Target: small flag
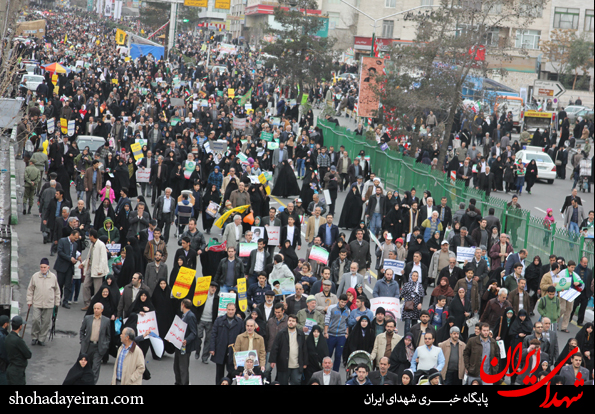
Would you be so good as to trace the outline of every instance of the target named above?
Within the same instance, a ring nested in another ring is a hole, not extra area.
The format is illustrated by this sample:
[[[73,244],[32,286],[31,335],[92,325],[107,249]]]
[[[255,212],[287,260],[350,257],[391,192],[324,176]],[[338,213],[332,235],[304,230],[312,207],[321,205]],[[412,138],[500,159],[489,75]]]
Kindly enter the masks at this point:
[[[215,239],[211,239],[206,247],[206,251],[222,252],[226,251],[226,241],[221,242],[223,243],[218,243]]]

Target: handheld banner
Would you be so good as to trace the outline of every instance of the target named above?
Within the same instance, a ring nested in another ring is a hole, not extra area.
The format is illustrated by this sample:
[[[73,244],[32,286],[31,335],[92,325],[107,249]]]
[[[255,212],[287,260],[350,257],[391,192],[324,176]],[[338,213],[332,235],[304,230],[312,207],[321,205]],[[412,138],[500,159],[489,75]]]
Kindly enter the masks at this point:
[[[196,279],[195,294],[194,292],[193,302],[194,306],[198,307],[203,305],[206,301],[212,277],[210,276],[204,276]]]
[[[196,270],[182,266],[179,271],[173,286],[172,292],[172,296],[177,299],[184,299],[188,293],[193,282],[196,274]]]

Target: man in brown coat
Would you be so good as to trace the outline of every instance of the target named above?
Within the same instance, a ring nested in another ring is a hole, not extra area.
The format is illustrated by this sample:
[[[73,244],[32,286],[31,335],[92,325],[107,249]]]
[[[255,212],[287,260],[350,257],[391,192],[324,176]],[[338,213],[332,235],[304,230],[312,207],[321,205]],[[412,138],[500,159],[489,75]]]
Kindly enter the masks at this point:
[[[481,317],[480,321],[488,324],[492,328],[494,328],[499,319],[504,315],[506,308],[512,307],[512,304],[507,300],[508,292],[506,288],[501,288],[498,293],[498,297],[492,299],[487,302],[486,307]]]
[[[258,358],[258,365],[262,368],[264,367],[266,359],[266,355],[265,342],[263,337],[255,332],[255,321],[251,319],[248,319],[245,324],[246,330],[245,332],[237,336],[234,346],[234,364],[236,371],[238,367],[238,364],[235,359],[235,353],[246,351],[255,350]]]
[[[86,204],[87,208],[92,208],[91,212],[95,212],[96,210],[97,197],[99,192],[103,187],[103,175],[99,169],[99,160],[94,160],[91,167],[87,168],[85,172],[84,180],[86,195]]]
[[[438,345],[442,350],[445,360],[444,366],[441,373],[442,378],[444,378],[444,385],[462,385],[462,381],[464,377],[465,371],[464,355],[463,354],[466,347],[465,343],[459,340],[460,330],[457,326],[450,327],[450,338],[442,342]],[[453,360],[451,365],[451,355],[454,356],[458,355],[458,364]]]
[[[520,278],[518,281],[518,287],[510,292],[508,299],[512,306],[516,315],[521,308],[520,306],[521,304],[523,309],[529,313],[532,313],[533,310],[531,306],[530,299],[528,292],[524,290],[526,283],[526,279]]]
[[[238,189],[231,192],[230,199],[233,208],[234,208],[246,205],[250,205],[250,198],[249,194],[245,189],[245,184],[241,181],[238,186]]]
[[[498,365],[494,366],[491,364],[492,358],[500,358],[500,351],[496,340],[489,336],[490,326],[486,323],[480,323],[480,335],[474,337],[469,340],[463,352],[465,367],[468,373],[467,383],[469,384],[475,379],[481,379],[480,373],[482,370],[488,374],[495,375],[498,369]],[[482,366],[482,364],[484,353],[484,348],[481,342],[489,344],[489,352],[485,361]]]

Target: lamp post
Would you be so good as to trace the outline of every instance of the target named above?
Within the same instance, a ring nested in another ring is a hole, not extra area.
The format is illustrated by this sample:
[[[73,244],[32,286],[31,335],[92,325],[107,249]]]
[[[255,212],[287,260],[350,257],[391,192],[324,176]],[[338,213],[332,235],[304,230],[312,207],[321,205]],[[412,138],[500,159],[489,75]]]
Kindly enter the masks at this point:
[[[419,6],[409,9],[398,12],[376,19],[371,16],[358,8],[349,3],[344,0],[340,0],[341,2],[357,11],[358,12],[373,21],[373,32],[372,39],[371,52],[370,56],[374,56],[375,35],[377,24],[378,22],[386,19],[391,17],[407,13],[418,9],[427,8],[433,8],[442,6],[440,5],[427,5]]]

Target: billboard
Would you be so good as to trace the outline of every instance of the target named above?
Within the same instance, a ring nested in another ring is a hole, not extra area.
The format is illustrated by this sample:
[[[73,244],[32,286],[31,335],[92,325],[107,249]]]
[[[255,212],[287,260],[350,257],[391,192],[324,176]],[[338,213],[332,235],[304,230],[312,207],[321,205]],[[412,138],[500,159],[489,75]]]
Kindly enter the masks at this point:
[[[46,28],[46,20],[36,20],[34,21],[27,21],[18,23],[16,29],[15,35],[18,36],[28,37],[32,35],[38,38],[42,38],[45,34]]]
[[[362,57],[362,64],[360,74],[358,106],[358,116],[363,117],[374,117],[379,105],[379,100],[374,91],[377,87],[376,76],[380,76],[385,74],[385,68],[384,59],[373,57]]]

